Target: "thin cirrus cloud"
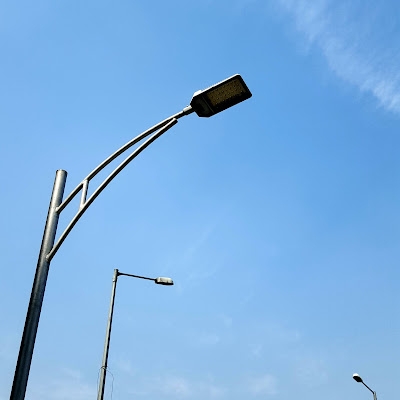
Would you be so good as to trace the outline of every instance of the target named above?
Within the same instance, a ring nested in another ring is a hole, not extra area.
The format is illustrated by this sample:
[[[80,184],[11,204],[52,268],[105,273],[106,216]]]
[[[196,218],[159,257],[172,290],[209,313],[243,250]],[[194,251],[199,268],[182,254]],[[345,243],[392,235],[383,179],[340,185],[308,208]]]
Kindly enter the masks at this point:
[[[248,381],[248,388],[251,394],[255,395],[272,396],[277,394],[277,381],[274,375],[266,374],[261,376],[250,378]]]
[[[70,400],[68,399],[83,400],[95,397],[97,392],[97,387],[93,383],[89,383],[85,381],[80,372],[64,368],[56,371],[58,376],[57,378],[45,381],[45,383],[36,384],[32,385],[31,391],[28,397],[34,400],[45,400],[49,399],[58,400]],[[38,380],[42,382],[44,380]]]
[[[180,377],[170,377],[170,378],[166,380],[165,385],[165,389],[164,389],[166,393],[175,395],[176,396],[181,398],[185,397],[190,397],[192,394],[192,387],[189,382],[185,379]]]
[[[227,390],[225,387],[215,384],[212,379],[202,381],[197,378],[195,379],[191,379],[181,376],[175,375],[167,375],[169,376],[157,377],[152,377],[142,382],[142,388],[139,383],[134,389],[130,388],[130,393],[136,396],[153,398],[158,397],[178,399],[205,399],[220,399],[226,396]]]
[[[318,47],[324,56],[330,68],[337,76],[356,87],[363,93],[369,93],[375,98],[381,107],[396,114],[400,113],[400,24],[398,18],[400,7],[394,2],[376,2],[355,0],[351,2],[343,0],[276,0],[278,7],[292,18],[297,31],[301,32],[309,44]]]
[[[314,387],[319,386],[325,384],[328,380],[328,374],[326,366],[325,361],[317,357],[313,358],[310,356],[297,360],[297,364],[295,370],[295,375],[298,382],[302,385],[309,387]]]

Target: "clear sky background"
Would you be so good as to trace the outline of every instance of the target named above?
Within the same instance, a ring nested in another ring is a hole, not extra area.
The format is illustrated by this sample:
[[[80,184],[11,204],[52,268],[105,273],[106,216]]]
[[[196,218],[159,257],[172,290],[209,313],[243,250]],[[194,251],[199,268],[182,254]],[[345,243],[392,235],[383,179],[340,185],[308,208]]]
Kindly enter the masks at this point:
[[[351,379],[357,371],[382,399],[398,399],[400,367],[399,281],[400,203],[400,2],[392,1],[221,0],[217,1],[4,1],[0,6],[0,35],[1,229],[2,277],[0,281],[0,400],[8,400],[56,169],[68,170],[66,194],[112,152],[150,126],[186,107],[193,93],[240,72],[253,94],[253,98],[211,118],[185,117],[126,168],[86,212],[52,261],[27,391],[27,400],[85,400],[96,397],[114,267],[128,273],[152,277],[171,276],[177,284],[167,288],[141,280],[121,276],[118,283],[110,355],[106,399],[167,400],[359,400],[373,398],[366,388]],[[61,214],[59,233],[76,211],[76,201]],[[100,179],[91,184],[91,193]]]

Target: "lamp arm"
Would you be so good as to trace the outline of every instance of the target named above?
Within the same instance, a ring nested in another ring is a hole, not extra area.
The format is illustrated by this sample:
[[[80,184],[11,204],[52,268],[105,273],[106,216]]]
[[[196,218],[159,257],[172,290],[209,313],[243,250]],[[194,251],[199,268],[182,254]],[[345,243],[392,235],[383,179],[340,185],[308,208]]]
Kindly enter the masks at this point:
[[[172,116],[172,119],[167,119],[168,122],[164,124],[160,130],[154,134],[141,145],[118,166],[99,186],[89,198],[89,199],[85,201],[86,194],[84,190],[83,191],[79,210],[61,235],[56,243],[46,257],[47,261],[50,262],[70,232],[87,209],[111,181],[136,157],[153,142],[178,122],[176,118]],[[106,160],[88,176],[92,178],[111,161],[111,157],[115,158],[122,153],[122,148],[115,153]],[[77,194],[80,189],[87,189],[88,185],[88,180],[84,180],[80,186],[71,193],[72,197]],[[146,136],[142,134],[133,140],[135,140],[140,137],[135,143],[139,140]],[[66,207],[62,207],[65,202],[60,205],[61,211]],[[67,198],[68,203],[72,199]],[[130,146],[125,148],[126,149],[134,144],[130,144]],[[61,212],[57,210],[59,214]]]
[[[46,260],[50,262],[72,229],[87,209],[110,182],[138,155],[155,140],[177,123],[179,118],[194,112],[192,106],[186,106],[183,110],[160,122],[142,133],[127,143],[111,155],[93,170],[70,194],[55,210],[58,216],[77,194],[82,190],[80,203],[78,212],[72,219],[67,227],[61,235],[56,243],[47,255]],[[157,132],[141,145],[116,168],[99,186],[87,200],[86,199],[90,180],[92,179],[109,164],[120,155],[134,145],[155,132]]]
[[[122,275],[123,276],[127,276],[137,278],[148,280],[154,281],[155,283],[156,279],[154,278],[152,278],[141,276],[130,274],[118,272],[118,276]]]
[[[57,212],[60,213],[70,202],[79,192],[83,188],[83,193],[87,191],[87,187],[85,190],[85,182],[89,182],[93,178],[109,164],[120,155],[131,147],[139,142],[146,137],[153,133],[167,124],[174,119],[178,119],[195,111],[190,106],[186,107],[180,112],[164,120],[145,131],[127,143],[111,155],[92,171],[67,197],[60,205],[57,209]]]
[[[374,391],[367,385],[363,382],[362,382],[365,387],[371,392],[373,393],[374,399],[375,400],[377,400],[376,392]]]

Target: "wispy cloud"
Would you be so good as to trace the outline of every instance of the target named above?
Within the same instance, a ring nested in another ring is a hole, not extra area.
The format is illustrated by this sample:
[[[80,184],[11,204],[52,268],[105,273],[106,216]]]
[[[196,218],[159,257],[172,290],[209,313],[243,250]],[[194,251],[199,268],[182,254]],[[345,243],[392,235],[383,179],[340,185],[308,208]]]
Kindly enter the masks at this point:
[[[221,400],[231,398],[237,394],[241,397],[249,398],[274,397],[279,393],[278,386],[278,379],[273,375],[269,373],[263,373],[253,376],[243,377],[235,377],[238,379],[229,382],[229,386],[215,382],[212,376],[202,380],[197,377],[195,379],[180,375],[174,375],[172,374],[144,379],[137,382],[127,393],[143,398],[152,398],[157,397],[188,400],[197,399],[210,399]]]
[[[292,17],[297,30],[302,33],[308,44],[317,46],[323,54],[330,68],[339,77],[357,87],[361,92],[372,94],[376,99],[381,107],[395,113],[400,113],[400,25],[398,21],[399,6],[381,2],[332,0],[275,0],[279,7]]]
[[[146,383],[142,383],[142,387],[139,388],[135,387],[134,391],[130,391],[133,395],[145,397],[157,397],[187,399],[207,398],[218,399],[222,397],[227,393],[227,389],[225,387],[215,384],[212,379],[202,381],[198,379],[192,380],[182,376],[176,375],[168,375],[166,376],[147,379]]]
[[[263,349],[263,345],[259,344],[254,344],[256,345],[251,345],[250,348],[251,348],[250,352],[254,357],[259,358],[261,357]]]
[[[297,380],[303,385],[309,387],[313,387],[317,386],[322,385],[328,381],[328,375],[326,369],[325,364],[322,359],[308,357],[299,361],[296,367],[295,374]]]
[[[120,358],[114,362],[115,366],[115,367],[118,371],[126,374],[132,377],[136,375],[138,370],[137,367],[134,367],[131,361],[126,359],[122,359]]]
[[[85,400],[96,396],[97,388],[92,384],[85,382],[79,371],[75,371],[70,369],[65,369],[60,372],[60,376],[56,378],[39,385],[37,384],[33,387],[29,397],[34,400],[39,399],[44,400],[48,399],[59,400],[68,400],[72,399],[79,400]]]
[[[170,377],[167,379],[165,379],[164,386],[164,390],[166,394],[171,394],[177,397],[187,397],[191,396],[192,392],[192,385],[185,379],[181,377]]]
[[[233,324],[233,318],[230,316],[226,314],[223,314],[220,316],[223,326],[227,328],[231,328]]]
[[[213,346],[219,343],[221,340],[220,336],[214,333],[209,333],[202,332],[199,336],[199,340],[200,344],[207,346]]]
[[[250,392],[254,395],[267,395],[271,396],[277,394],[277,379],[273,376],[269,374],[266,374],[261,376],[248,379],[248,388]]]

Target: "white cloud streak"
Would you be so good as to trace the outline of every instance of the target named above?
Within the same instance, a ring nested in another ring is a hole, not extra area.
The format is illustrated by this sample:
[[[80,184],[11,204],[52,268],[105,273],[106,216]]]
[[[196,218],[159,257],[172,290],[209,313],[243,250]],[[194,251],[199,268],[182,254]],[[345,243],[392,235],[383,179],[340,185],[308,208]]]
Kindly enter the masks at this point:
[[[314,358],[307,358],[299,361],[295,371],[295,375],[297,380],[303,385],[309,387],[314,387],[319,386],[325,384],[328,380],[328,374],[326,370],[325,364],[322,359]]]
[[[204,381],[188,379],[182,376],[174,375],[167,375],[167,376],[148,379],[142,388],[137,388],[130,392],[136,396],[147,397],[158,397],[178,399],[188,399],[207,398],[218,399],[222,397],[227,393],[227,389],[222,386],[215,384],[212,379]]]
[[[50,399],[57,400],[68,400],[72,399],[79,400],[84,400],[96,396],[97,388],[92,384],[85,382],[79,371],[76,371],[68,369],[64,369],[60,374],[60,378],[55,378],[44,383],[34,385],[29,397],[33,400],[39,399],[44,400]]]
[[[269,374],[266,374],[262,376],[249,379],[248,384],[249,391],[254,395],[263,395],[272,396],[277,394],[277,381],[275,377]]]
[[[391,10],[389,4],[356,1],[348,2],[337,0],[276,0],[277,5],[292,17],[297,30],[302,33],[308,44],[316,46],[321,50],[330,68],[337,76],[355,86],[363,93],[368,93],[374,96],[381,107],[395,113],[400,113],[400,44],[398,14],[399,9]]]
[[[181,377],[170,377],[164,381],[164,390],[166,394],[171,394],[177,397],[182,398],[190,397],[192,394],[192,385],[185,379]]]

